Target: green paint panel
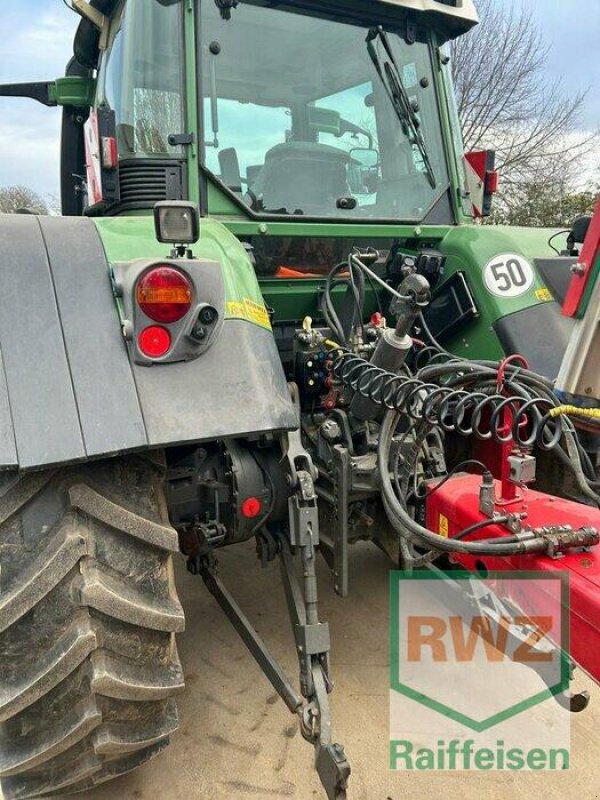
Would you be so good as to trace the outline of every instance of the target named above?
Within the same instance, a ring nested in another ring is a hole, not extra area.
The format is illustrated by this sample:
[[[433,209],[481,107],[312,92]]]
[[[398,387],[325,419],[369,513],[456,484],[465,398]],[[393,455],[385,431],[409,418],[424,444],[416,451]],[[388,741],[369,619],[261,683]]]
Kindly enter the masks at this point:
[[[194,4],[188,1],[184,18],[184,44],[185,60],[186,102],[187,131],[192,132],[197,130],[198,126],[197,72],[195,19]],[[187,148],[188,170],[188,199],[200,203],[198,143],[198,137],[195,137],[193,144]]]
[[[546,241],[552,232],[547,230],[475,225],[461,225],[453,227],[434,227],[353,225],[293,223],[267,223],[267,235],[289,236],[293,234],[307,236],[360,237],[377,247],[378,239],[412,239],[437,247],[447,256],[446,279],[457,271],[464,271],[481,316],[464,327],[459,335],[448,343],[450,349],[460,355],[496,360],[505,355],[492,327],[497,320],[521,310],[551,300],[549,293],[537,274],[530,289],[519,297],[509,298],[496,296],[486,288],[483,278],[484,267],[498,255],[510,253],[523,257],[533,266],[533,259],[553,254]],[[267,304],[275,310],[275,320],[283,322],[299,321],[306,315],[317,316],[317,304],[322,281],[315,279],[286,280],[269,278],[261,280],[261,287]],[[229,223],[228,227],[240,235],[256,232],[256,227],[242,227],[237,223]],[[369,313],[376,309],[376,300],[371,296],[367,304]]]
[[[238,239],[217,221],[205,217],[201,222],[201,239],[193,248],[195,257],[218,261],[221,265],[225,288],[228,318],[242,318],[266,328],[271,328],[264,310],[264,303],[252,264],[245,249]],[[154,222],[152,216],[122,216],[109,218],[96,218],[95,220],[109,262],[126,261],[141,258],[168,258],[169,246],[158,242],[155,237]]]
[[[94,103],[94,99],[96,91],[96,79],[77,76],[60,77],[54,81],[54,85],[50,87],[50,97],[60,106],[71,106],[79,108],[90,108]]]
[[[486,288],[483,278],[484,267],[498,255],[509,253],[522,256],[533,266],[533,259],[555,255],[547,242],[552,232],[543,229],[477,225],[460,225],[450,230],[440,243],[440,249],[448,257],[445,278],[460,270],[465,272],[481,316],[469,324],[448,345],[452,352],[470,357],[496,359],[501,358],[504,354],[492,326],[497,320],[528,307],[552,300],[549,292],[537,274],[531,288],[521,296],[512,298],[495,296]]]
[[[390,239],[421,238],[427,241],[442,239],[451,229],[449,225],[426,226],[396,223],[368,223],[354,222],[350,223],[336,222],[299,222],[292,218],[288,221],[261,221],[245,219],[228,215],[216,215],[211,210],[211,216],[217,218],[234,233],[241,236],[262,235],[281,236],[357,238],[369,241],[373,239]]]

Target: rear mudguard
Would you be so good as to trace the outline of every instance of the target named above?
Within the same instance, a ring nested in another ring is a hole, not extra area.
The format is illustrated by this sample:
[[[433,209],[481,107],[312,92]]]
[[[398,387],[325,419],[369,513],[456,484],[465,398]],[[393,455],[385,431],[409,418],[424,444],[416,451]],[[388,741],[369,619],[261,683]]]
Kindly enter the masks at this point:
[[[96,225],[89,219],[9,215],[0,217],[0,270],[2,293],[0,312],[0,468],[29,469],[111,455],[115,453],[296,428],[298,422],[271,330],[245,319],[226,319],[216,343],[193,362],[142,366],[131,362],[121,329],[121,322],[113,294],[109,266]]]

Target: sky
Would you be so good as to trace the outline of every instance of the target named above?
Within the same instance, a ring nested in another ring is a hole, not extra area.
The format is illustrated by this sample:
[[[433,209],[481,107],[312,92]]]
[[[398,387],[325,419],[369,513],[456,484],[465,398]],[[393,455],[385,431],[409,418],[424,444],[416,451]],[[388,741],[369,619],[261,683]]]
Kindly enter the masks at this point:
[[[582,129],[589,131],[600,130],[600,60],[597,49],[600,38],[600,0],[520,0],[528,6],[550,49],[546,67],[549,81],[562,81],[564,87],[573,93],[589,89],[581,115]],[[79,18],[66,8],[62,0],[0,0],[0,83],[50,80],[64,74],[64,69],[72,54],[72,41]],[[46,198],[59,195],[59,148],[60,110],[47,108],[34,101],[0,97],[0,186],[19,184],[27,185]],[[496,0],[508,4],[519,0]]]

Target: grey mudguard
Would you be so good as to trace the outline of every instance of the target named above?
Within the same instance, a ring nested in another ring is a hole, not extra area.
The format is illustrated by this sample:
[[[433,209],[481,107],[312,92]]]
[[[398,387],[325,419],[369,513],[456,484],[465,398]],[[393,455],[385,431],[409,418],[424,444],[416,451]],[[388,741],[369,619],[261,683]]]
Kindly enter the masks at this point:
[[[2,294],[0,305],[0,468],[29,469],[105,456],[127,451],[297,428],[298,420],[271,332],[243,320],[226,320],[215,344],[193,362],[144,366],[131,363],[112,292],[107,261],[95,225],[89,219],[4,215],[0,217],[0,267]]]

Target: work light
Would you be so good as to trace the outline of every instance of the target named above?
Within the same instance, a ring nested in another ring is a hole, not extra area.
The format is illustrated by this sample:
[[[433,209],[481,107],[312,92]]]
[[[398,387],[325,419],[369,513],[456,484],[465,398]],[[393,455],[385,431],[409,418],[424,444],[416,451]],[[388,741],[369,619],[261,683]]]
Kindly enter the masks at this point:
[[[165,201],[155,204],[154,213],[156,236],[159,242],[180,245],[192,244],[198,241],[200,233],[198,208],[195,203],[182,201]]]

